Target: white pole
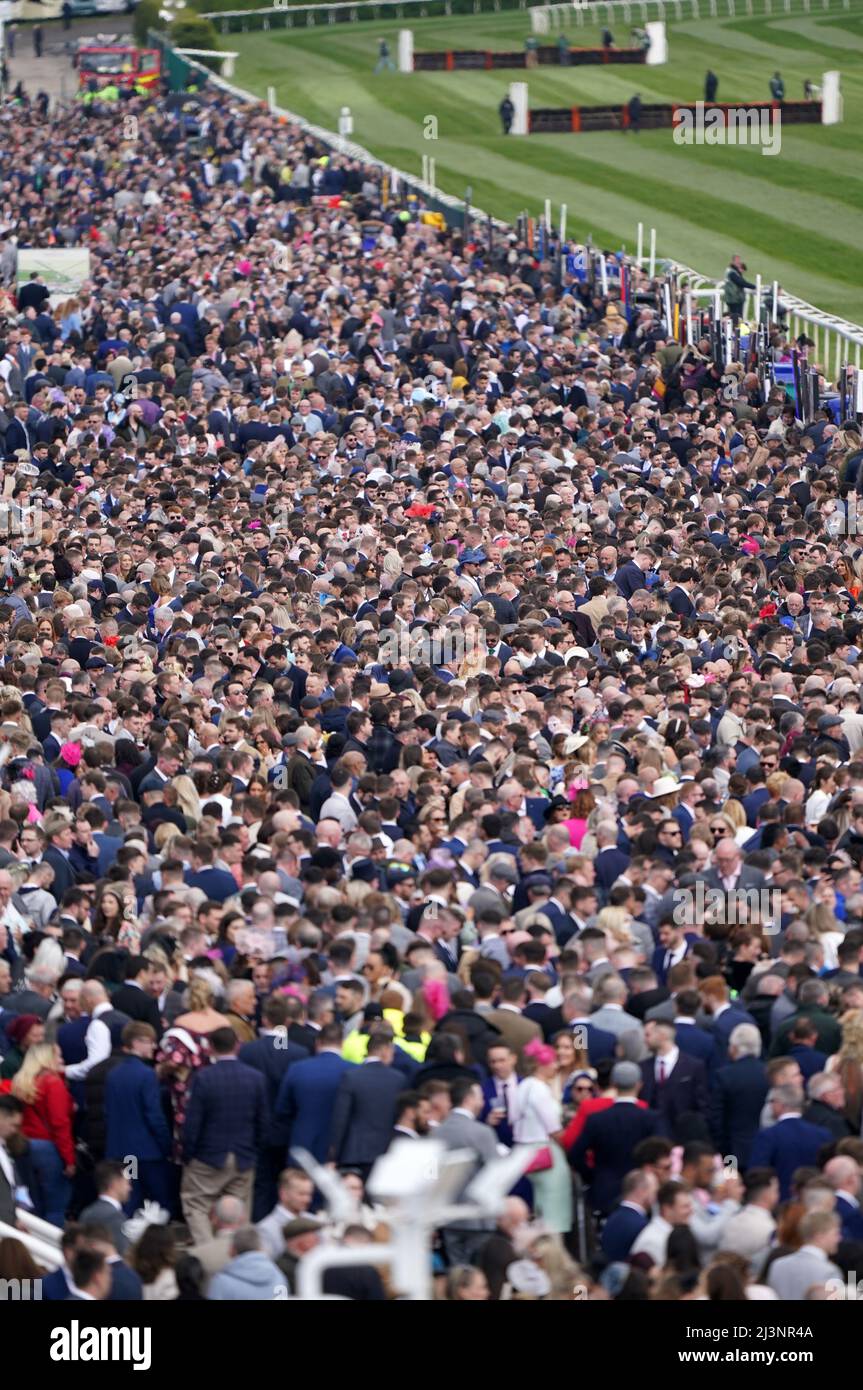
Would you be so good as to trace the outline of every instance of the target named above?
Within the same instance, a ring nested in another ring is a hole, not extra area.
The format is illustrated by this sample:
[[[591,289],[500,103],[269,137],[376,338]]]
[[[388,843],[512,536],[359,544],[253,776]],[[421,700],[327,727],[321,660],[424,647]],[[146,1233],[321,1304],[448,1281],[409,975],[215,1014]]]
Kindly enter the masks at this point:
[[[643,239],[644,227],[642,222],[639,222],[637,228],[637,266],[640,271],[643,259]]]
[[[672,316],[670,288],[667,279],[664,288],[664,295],[667,335],[670,336],[673,332],[673,320]]]
[[[510,132],[512,136],[528,136],[528,119],[529,99],[528,84],[524,82],[515,82],[510,84],[509,91],[509,96],[514,108],[512,124]]]
[[[773,320],[775,324],[778,320],[778,282],[774,280],[773,285]]]
[[[692,344],[694,337],[694,327],[692,311],[692,298],[691,293],[688,289],[686,292],[686,307],[687,329],[687,342]]]
[[[546,198],[545,203],[545,225],[547,233],[551,234],[552,226],[551,200]]]
[[[560,211],[560,243],[561,247],[564,245],[566,237],[567,211],[567,205],[563,204]]]
[[[603,297],[608,295],[608,282],[605,257],[601,254],[600,259],[600,271]]]
[[[656,229],[651,227],[650,238],[650,251],[649,274],[651,279],[655,276],[656,247]]]
[[[717,287],[714,292],[714,315],[716,323],[720,324],[722,319],[721,296],[720,289]]]
[[[429,158],[427,154],[422,154],[422,167],[421,178],[423,185],[428,186],[429,180],[428,174],[429,172],[428,168]]]
[[[432,192],[434,192],[436,186],[435,179],[436,178],[435,171],[435,166],[436,162],[434,157],[429,157],[429,185]]]
[[[762,278],[760,274],[757,274],[756,279],[755,304],[755,316],[756,324],[760,323],[761,313],[762,289]]]

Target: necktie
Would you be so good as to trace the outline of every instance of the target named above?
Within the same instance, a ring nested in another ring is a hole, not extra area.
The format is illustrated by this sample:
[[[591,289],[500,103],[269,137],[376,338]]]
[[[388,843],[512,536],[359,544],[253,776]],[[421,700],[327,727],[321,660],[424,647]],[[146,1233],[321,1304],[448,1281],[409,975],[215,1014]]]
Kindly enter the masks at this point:
[[[666,1069],[664,1059],[659,1059],[658,1066],[658,1085],[663,1086],[666,1081]]]

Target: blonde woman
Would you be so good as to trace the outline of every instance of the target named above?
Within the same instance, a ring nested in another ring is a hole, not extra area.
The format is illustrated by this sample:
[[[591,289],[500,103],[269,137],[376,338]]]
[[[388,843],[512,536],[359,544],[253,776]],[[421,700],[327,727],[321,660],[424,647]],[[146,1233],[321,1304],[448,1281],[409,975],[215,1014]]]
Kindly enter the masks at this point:
[[[384,555],[381,570],[381,590],[386,591],[391,590],[402,572],[403,567],[401,558],[396,550],[390,550]]]
[[[824,955],[824,969],[831,970],[838,968],[838,948],[844,938],[844,933],[835,915],[835,891],[832,884],[827,884],[826,887],[833,901],[817,901],[804,912],[804,920],[810,931],[811,937],[821,945]]]
[[[737,844],[743,846],[751,836],[753,832],[747,823],[746,813],[742,803],[732,797],[724,805],[722,816],[729,821],[734,828],[734,837]]]
[[[531,1248],[531,1255],[548,1277],[552,1287],[546,1301],[571,1301],[579,1296],[578,1291],[581,1285],[586,1286],[587,1282],[579,1266],[572,1260],[560,1239],[552,1235],[542,1235],[535,1240]]]
[[[610,940],[610,950],[623,946],[631,946],[636,943],[631,930],[632,916],[622,907],[604,907],[597,915],[595,926],[606,933],[606,938]]]
[[[202,803],[192,778],[185,774],[181,774],[173,779],[172,784],[177,794],[177,803],[180,810],[186,819],[190,829],[195,827],[199,824],[202,814]]]
[[[863,1115],[863,1011],[851,1010],[841,1016],[842,1039],[839,1051],[828,1058],[826,1071],[838,1073],[842,1080],[845,1093],[845,1115],[856,1134],[860,1132]]]
[[[29,1048],[11,1084],[11,1094],[24,1105],[20,1132],[30,1141],[30,1155],[33,1168],[38,1178],[37,1214],[54,1226],[63,1228],[66,1210],[71,1194],[71,1179],[75,1171],[75,1146],[72,1125],[74,1105],[63,1075],[64,1066],[59,1047],[42,1042]]]
[[[156,852],[164,857],[170,858],[172,856],[163,854],[166,848],[174,838],[182,836],[182,832],[178,826],[169,822],[162,822],[156,829],[154,833],[154,844]]]

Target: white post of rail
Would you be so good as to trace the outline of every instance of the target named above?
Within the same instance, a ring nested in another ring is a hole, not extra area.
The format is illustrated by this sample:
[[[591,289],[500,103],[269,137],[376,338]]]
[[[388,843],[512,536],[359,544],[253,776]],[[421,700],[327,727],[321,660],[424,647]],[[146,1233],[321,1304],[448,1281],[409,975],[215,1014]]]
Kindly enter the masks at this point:
[[[510,133],[515,136],[526,136],[528,132],[528,84],[524,82],[514,82],[510,84],[509,95],[514,108],[513,116]]]

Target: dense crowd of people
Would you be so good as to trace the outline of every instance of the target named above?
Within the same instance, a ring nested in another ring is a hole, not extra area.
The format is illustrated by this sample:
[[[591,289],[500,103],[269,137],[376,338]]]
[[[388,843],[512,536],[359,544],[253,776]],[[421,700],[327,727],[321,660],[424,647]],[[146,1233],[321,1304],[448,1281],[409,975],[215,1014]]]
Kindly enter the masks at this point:
[[[326,150],[297,127],[214,91],[193,99],[130,99],[131,124],[96,103],[43,116],[24,101],[0,109],[0,430],[3,458],[0,626],[0,1278],[37,1277],[27,1212],[57,1228],[62,1263],[43,1279],[44,1299],[262,1300],[296,1294],[304,1257],[323,1242],[357,1248],[357,1259],[323,1275],[325,1293],[380,1301],[403,1293],[373,1247],[390,1239],[392,1211],[375,1196],[374,1165],[420,1139],[475,1153],[477,1170],[522,1145],[526,1170],[498,1210],[473,1207],[432,1233],[428,1278],[441,1300],[837,1298],[863,1255],[863,978],[862,552],[850,524],[862,446],[856,422],[798,419],[793,401],[744,363],[716,366],[708,342],[675,342],[656,283],[632,269],[628,306],[532,255],[515,233],[473,240],[389,190],[380,170]],[[88,247],[91,279],[59,304],[37,274],[15,286],[17,246]],[[337,1178],[343,1200],[334,1204],[308,1175],[308,1155]]]

